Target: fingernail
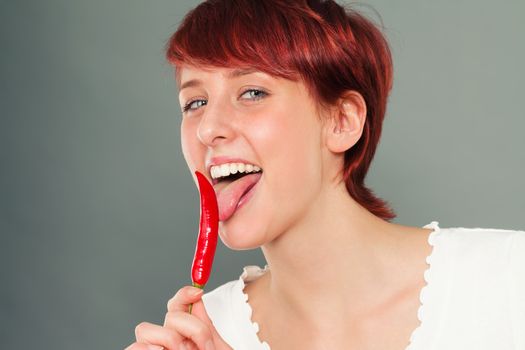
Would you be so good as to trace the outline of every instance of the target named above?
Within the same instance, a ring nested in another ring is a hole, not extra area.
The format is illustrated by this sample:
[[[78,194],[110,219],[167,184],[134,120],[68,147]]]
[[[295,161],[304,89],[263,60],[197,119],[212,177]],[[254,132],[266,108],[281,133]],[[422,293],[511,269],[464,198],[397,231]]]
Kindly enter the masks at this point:
[[[212,340],[210,340],[206,343],[205,348],[205,350],[214,350],[215,348]]]

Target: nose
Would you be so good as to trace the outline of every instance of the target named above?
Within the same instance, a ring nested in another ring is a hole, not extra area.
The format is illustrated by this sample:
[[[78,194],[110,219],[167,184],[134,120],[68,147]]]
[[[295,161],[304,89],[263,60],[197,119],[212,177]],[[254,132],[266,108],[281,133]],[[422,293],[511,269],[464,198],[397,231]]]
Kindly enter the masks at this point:
[[[232,138],[234,133],[232,126],[232,112],[227,103],[216,101],[213,103],[208,102],[208,103],[202,116],[197,131],[197,135],[200,141],[204,144],[211,147],[226,142]]]

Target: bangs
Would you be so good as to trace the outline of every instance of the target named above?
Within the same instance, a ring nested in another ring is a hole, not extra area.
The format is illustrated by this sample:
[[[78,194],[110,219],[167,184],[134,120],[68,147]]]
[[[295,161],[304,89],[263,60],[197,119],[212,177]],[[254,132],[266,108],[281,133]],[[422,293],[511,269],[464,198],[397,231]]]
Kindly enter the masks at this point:
[[[232,0],[230,1],[208,1],[201,4],[187,14],[179,28],[170,39],[167,48],[167,59],[178,71],[182,65],[222,67],[235,67],[256,69],[271,75],[292,80],[316,75],[322,56],[330,55],[330,51],[335,48],[333,37],[322,24],[323,19],[301,1],[270,1]]]

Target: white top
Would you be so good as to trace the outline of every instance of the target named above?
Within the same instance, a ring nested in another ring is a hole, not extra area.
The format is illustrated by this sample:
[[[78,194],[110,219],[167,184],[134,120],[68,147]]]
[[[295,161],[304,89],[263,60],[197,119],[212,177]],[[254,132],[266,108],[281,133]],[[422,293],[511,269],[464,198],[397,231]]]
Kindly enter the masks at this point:
[[[412,333],[406,350],[525,350],[525,231],[479,228],[439,228],[437,220],[422,228],[434,228],[427,240],[433,248],[426,261],[429,266],[423,275],[427,285],[420,292],[420,306],[418,312],[420,324]],[[245,283],[255,280],[267,270],[268,266],[262,269],[257,266],[247,266],[238,280],[228,282],[203,296],[203,303],[217,331],[234,350],[270,350],[270,345],[258,338],[258,324],[251,321],[252,310],[248,302],[248,296],[243,292]]]

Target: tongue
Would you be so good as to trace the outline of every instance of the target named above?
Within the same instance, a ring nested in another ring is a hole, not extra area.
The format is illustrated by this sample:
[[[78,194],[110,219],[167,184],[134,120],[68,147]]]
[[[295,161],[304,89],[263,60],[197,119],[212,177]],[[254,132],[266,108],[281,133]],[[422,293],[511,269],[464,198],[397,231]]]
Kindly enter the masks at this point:
[[[217,197],[219,212],[219,220],[224,221],[228,219],[233,215],[242,196],[248,192],[258,181],[260,179],[261,173],[253,173],[255,174],[246,175],[230,183],[225,187],[217,191]]]

